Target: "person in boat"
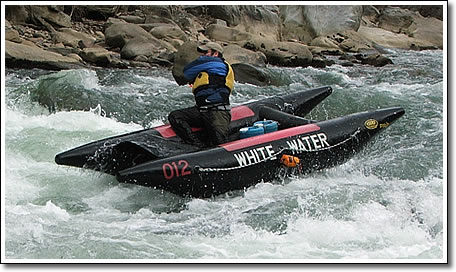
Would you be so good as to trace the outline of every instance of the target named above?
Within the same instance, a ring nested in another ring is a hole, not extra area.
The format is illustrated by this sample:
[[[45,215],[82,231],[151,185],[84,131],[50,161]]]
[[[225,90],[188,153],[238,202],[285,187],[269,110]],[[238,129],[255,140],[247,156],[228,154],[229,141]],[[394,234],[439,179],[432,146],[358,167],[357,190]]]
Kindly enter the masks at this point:
[[[183,73],[185,77],[191,85],[196,104],[195,106],[173,111],[168,115],[169,122],[176,134],[185,142],[200,147],[213,146],[227,142],[231,117],[231,110],[229,98],[234,86],[234,73],[231,67],[223,57],[223,47],[217,43],[213,42],[208,42],[197,47],[197,51],[202,55],[184,67]],[[193,133],[191,127],[202,127],[206,133],[208,141],[204,143]]]

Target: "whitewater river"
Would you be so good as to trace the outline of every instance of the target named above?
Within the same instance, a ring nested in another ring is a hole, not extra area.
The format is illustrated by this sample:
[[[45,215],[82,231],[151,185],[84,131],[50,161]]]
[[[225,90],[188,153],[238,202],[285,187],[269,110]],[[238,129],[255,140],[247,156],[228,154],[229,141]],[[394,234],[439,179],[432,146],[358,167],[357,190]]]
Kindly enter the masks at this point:
[[[281,86],[258,87],[248,84],[237,83],[232,98],[234,105],[279,94],[330,85],[335,91],[306,117],[322,120],[362,111],[394,106],[404,106],[406,113],[368,145],[365,150],[343,165],[308,175],[266,183],[207,199],[184,198],[155,189],[118,183],[115,177],[94,172],[55,164],[54,157],[57,153],[102,138],[162,124],[171,110],[193,104],[190,87],[175,84],[170,71],[165,69],[93,70],[76,70],[55,72],[39,70],[6,70],[4,77],[2,128],[5,140],[2,150],[2,231],[3,253],[7,262],[89,262],[102,260],[106,262],[338,262],[440,262],[446,258],[447,243],[446,207],[447,203],[446,148],[446,86],[444,80],[444,56],[442,51],[392,51],[387,55],[395,64],[379,68],[361,65],[346,67],[335,65],[322,69],[270,67],[288,84]]]

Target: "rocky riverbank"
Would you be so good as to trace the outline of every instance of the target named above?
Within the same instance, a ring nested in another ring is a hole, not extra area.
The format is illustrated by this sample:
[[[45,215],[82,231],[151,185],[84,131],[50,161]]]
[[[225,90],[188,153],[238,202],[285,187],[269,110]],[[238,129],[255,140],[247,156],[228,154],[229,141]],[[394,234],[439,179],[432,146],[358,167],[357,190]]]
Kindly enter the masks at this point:
[[[290,67],[323,67],[336,63],[347,66],[358,65],[395,65],[384,54],[390,47],[409,50],[443,49],[443,6],[271,6],[226,6],[204,5],[172,6],[155,5],[145,6],[132,5],[128,6],[29,6],[7,5],[5,9],[5,65],[12,68],[39,68],[52,70],[105,67],[124,69],[132,67],[142,67],[148,69],[155,67],[169,67],[178,84],[185,84],[181,70],[187,63],[197,57],[196,47],[199,42],[216,41],[224,46],[224,56],[233,66],[237,81],[261,85],[273,84],[280,85],[268,69],[267,65]]]

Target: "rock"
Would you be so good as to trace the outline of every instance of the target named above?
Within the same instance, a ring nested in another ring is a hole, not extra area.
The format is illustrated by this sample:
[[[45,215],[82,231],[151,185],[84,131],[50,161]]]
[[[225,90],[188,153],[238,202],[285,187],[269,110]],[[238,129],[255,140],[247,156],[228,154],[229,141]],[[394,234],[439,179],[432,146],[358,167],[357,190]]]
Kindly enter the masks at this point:
[[[173,64],[173,62],[165,58],[150,56],[147,61],[152,64],[154,64],[165,67],[171,67]]]
[[[197,49],[197,42],[193,40],[188,40],[179,48],[175,55],[173,68],[172,70],[172,74],[174,78],[179,85],[184,85],[188,84],[188,83],[183,74],[183,69],[186,65],[200,56],[196,49]]]
[[[69,56],[70,54],[74,54],[79,55],[81,51],[81,49],[80,48],[76,48],[70,47],[58,46],[56,43],[56,45],[49,47],[45,50],[57,53],[64,56]]]
[[[83,63],[84,61],[79,55],[74,53],[69,53],[71,54],[66,55],[67,57],[72,58],[78,61],[79,62]]]
[[[125,20],[113,17],[109,17],[104,24],[104,28],[106,32],[106,28],[107,29],[114,24],[118,24],[127,23]]]
[[[187,40],[187,36],[178,26],[170,25],[166,24],[168,25],[163,25],[155,27],[150,31],[151,34],[158,39],[178,39],[182,41],[186,41]]]
[[[129,23],[115,23],[108,27],[105,31],[105,41],[107,45],[116,48],[116,47],[121,48],[131,39],[138,37],[143,37],[147,39],[155,39],[153,36],[138,25]]]
[[[89,35],[81,32],[78,32],[70,28],[60,28],[55,34],[55,43],[63,43],[63,45],[72,47],[76,48],[80,46],[79,45],[80,41],[81,41],[86,44],[92,44],[94,43],[96,39]]]
[[[240,22],[240,6],[230,5],[210,5],[208,6],[207,7],[207,13],[213,17],[216,18],[221,19],[227,22],[228,26],[235,26],[239,24]]]
[[[83,67],[81,63],[76,60],[72,58],[66,57],[56,53],[47,51],[37,47],[25,45],[20,43],[16,43],[9,41],[5,41],[5,63],[7,67],[18,67],[30,69],[33,68],[38,68],[52,70],[70,69],[81,68]]]
[[[363,6],[363,11],[362,16],[365,17],[369,18],[372,22],[374,22],[378,21],[378,17],[380,16],[380,12],[375,6],[371,5],[367,5]]]
[[[407,30],[410,27],[414,20],[414,12],[394,7],[388,7],[383,9],[381,13],[378,18],[378,27],[382,28],[389,31],[396,33],[400,33],[409,34]]]
[[[427,42],[432,46],[428,47],[429,49],[433,49],[433,47],[443,49],[443,24],[441,20],[431,17],[425,18],[420,16],[416,16],[414,22],[414,26],[415,30],[411,31],[410,36],[416,39],[422,41]]]
[[[317,47],[330,48],[339,49],[339,44],[333,39],[332,39],[328,36],[318,36],[310,42],[310,45],[313,46]]]
[[[127,42],[122,48],[121,53],[121,57],[125,59],[132,59],[138,56],[143,55],[147,57],[152,56],[157,56],[163,51],[167,50],[171,52],[175,52],[177,50],[173,46],[150,35],[146,37],[141,36],[135,37],[127,41]]]
[[[112,61],[112,57],[109,51],[103,48],[85,48],[81,51],[80,55],[83,60],[90,63],[94,64],[98,66],[106,67],[109,66]]]
[[[108,5],[96,6],[30,6],[8,5],[5,9],[5,40],[17,43],[22,51],[34,48],[22,57],[9,45],[8,65],[49,67],[53,69],[72,66],[87,62],[93,65],[124,68],[128,66],[143,67],[163,66],[168,67],[174,62],[173,75],[180,85],[185,84],[181,70],[187,63],[199,56],[194,41],[212,40],[221,43],[225,49],[224,57],[232,64],[250,64],[259,69],[251,69],[251,77],[260,82],[268,82],[261,68],[268,64],[283,66],[305,66],[324,67],[333,63],[324,55],[342,55],[346,53],[361,53],[365,58],[345,60],[346,65],[354,64],[383,65],[389,63],[382,56],[372,57],[380,53],[391,53],[390,48],[411,49],[415,50],[443,48],[443,22],[437,18],[442,17],[443,10],[437,6],[403,6],[297,5],[290,6],[282,5],[189,5],[185,6],[171,5],[125,6]],[[61,57],[72,56],[65,60],[40,61],[40,55],[51,57],[51,52]],[[101,49],[81,50],[97,47],[105,48]],[[99,59],[94,57],[95,52],[100,54]]]
[[[346,30],[328,37],[337,44],[339,48],[346,52],[354,52],[373,51],[374,49],[370,41],[366,39],[358,32],[351,30]]]
[[[412,11],[395,7],[387,7],[382,10],[379,20],[378,26],[383,29],[396,33],[402,33],[413,39],[408,39],[406,49],[422,49],[443,48],[443,25],[442,21],[433,17],[424,17],[417,12]]]
[[[167,19],[172,19],[174,10],[173,6],[165,5],[146,5],[148,6],[144,6],[143,11],[146,17],[146,24],[147,22],[147,18],[151,16],[155,16]]]
[[[150,23],[146,24],[139,24],[139,26],[140,26],[145,30],[150,33],[151,30],[156,27],[161,26],[174,26],[174,24],[160,23]]]
[[[186,14],[188,15],[184,17],[178,17],[176,21],[177,25],[190,37],[196,38],[196,37],[204,32],[204,28],[198,20],[198,18],[190,14]]]
[[[362,36],[366,39],[370,41],[383,47],[391,48],[404,49],[431,49],[436,47],[433,43],[423,40],[416,39],[408,36],[404,34],[399,34],[388,31],[380,28],[376,28],[361,26],[358,32],[358,34]]]
[[[5,19],[13,24],[25,24],[29,19],[29,12],[24,5],[6,5],[5,8]]]
[[[145,22],[145,18],[139,16],[129,15],[122,15],[124,16],[119,16],[118,18],[125,21],[126,22],[136,24],[143,24]]]
[[[22,39],[20,38],[19,34],[12,26],[9,21],[6,20],[5,23],[5,40],[11,41],[14,42],[20,43]]]
[[[281,21],[279,17],[279,10],[277,6],[266,5],[262,6],[255,6],[250,5],[246,6],[242,6],[242,11],[241,24],[237,28],[258,36],[279,41],[283,40],[281,36],[282,30],[282,25]]]
[[[425,17],[431,17],[441,20],[439,21],[443,21],[443,5],[401,5],[397,7],[399,7],[403,9],[407,9],[413,11],[418,11],[420,15],[424,16]]]
[[[320,47],[316,46],[308,46],[308,48],[312,54],[313,56],[318,55],[343,55],[344,53],[341,49],[337,47],[337,48]]]
[[[316,35],[310,32],[307,26],[307,24],[303,15],[302,7],[284,5],[280,7],[280,17],[283,25],[282,34],[282,39],[287,40],[291,38],[295,38],[303,42],[310,42]]]
[[[233,42],[246,41],[252,39],[253,34],[236,29],[216,24],[212,24],[208,26],[207,26],[205,31],[205,35],[211,39],[214,40],[218,41]]]
[[[174,21],[168,18],[155,15],[147,15],[145,20],[144,24],[154,24],[158,23],[171,24],[175,24],[177,25]]]
[[[231,41],[229,42],[248,40],[252,35],[256,35],[274,40],[280,39],[281,25],[278,15],[278,9],[273,6],[252,6],[210,6],[208,12],[216,18],[221,19],[227,22],[228,27],[221,24],[210,24],[206,29],[205,34],[211,39],[222,41]]]
[[[313,55],[312,60],[310,66],[317,68],[324,68],[328,66],[330,66],[336,63],[334,60],[328,59],[324,56],[319,54],[317,55]]]
[[[300,43],[290,42],[279,42],[273,41],[266,39],[257,38],[251,41],[255,46],[257,50],[265,54],[268,63],[274,65],[290,67],[303,66],[307,66],[311,64],[312,59],[312,55],[310,51],[306,45]]]
[[[170,39],[168,38],[163,40],[167,42],[175,48],[178,48],[185,42],[179,39]]]
[[[82,12],[84,13],[86,18],[90,19],[99,20],[105,20],[110,17],[114,16],[119,10],[120,6],[114,5],[86,5],[82,6],[76,6],[85,10]]]
[[[280,6],[280,13],[284,26],[283,32],[285,39],[296,37],[305,42],[310,42],[314,37],[328,35],[347,30],[352,30],[357,31],[360,25],[363,10],[362,6],[336,5],[327,6],[325,5],[306,5],[302,6]]]
[[[266,62],[267,60],[264,54],[260,52],[256,52],[242,48],[240,46],[232,44],[224,47],[224,57],[228,63],[233,64],[239,63],[250,64],[257,66],[264,67],[266,66]]]
[[[226,21],[220,19],[216,19],[211,23],[213,24],[222,25],[220,26],[228,27],[228,25]]]
[[[60,11],[53,9],[48,6],[35,6],[31,5],[30,8],[30,14],[32,21],[42,25],[46,26],[46,23],[49,23],[56,27],[72,27],[71,19],[68,15]]]
[[[282,76],[281,74],[275,73],[269,69],[265,67],[260,67],[246,63],[233,63],[232,67],[234,71],[236,81],[242,83],[247,83],[252,84],[258,86],[267,86],[271,85],[276,86],[281,86],[290,84],[291,80]]]
[[[380,67],[384,66],[388,64],[393,64],[393,62],[388,58],[382,55],[378,54],[372,54],[365,56],[367,55],[362,54],[358,54],[354,56],[356,59],[361,61],[362,64],[366,64],[371,65],[376,67]]]

